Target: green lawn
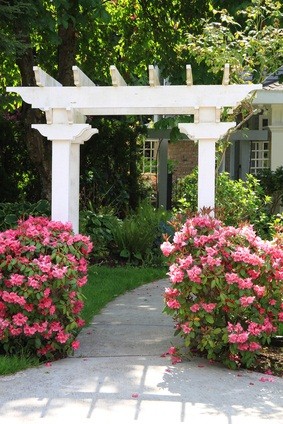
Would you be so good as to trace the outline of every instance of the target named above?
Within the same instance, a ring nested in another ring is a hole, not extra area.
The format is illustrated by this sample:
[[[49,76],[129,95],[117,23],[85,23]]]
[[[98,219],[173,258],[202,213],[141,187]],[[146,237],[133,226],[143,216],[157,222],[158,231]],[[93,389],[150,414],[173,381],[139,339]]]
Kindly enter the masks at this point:
[[[89,271],[88,283],[83,288],[83,293],[85,297],[85,306],[82,313],[82,317],[86,322],[87,325],[94,315],[95,315],[108,303],[116,297],[139,286],[166,277],[167,268],[151,268],[143,267],[139,268],[127,266],[110,268],[105,266],[92,266]]]

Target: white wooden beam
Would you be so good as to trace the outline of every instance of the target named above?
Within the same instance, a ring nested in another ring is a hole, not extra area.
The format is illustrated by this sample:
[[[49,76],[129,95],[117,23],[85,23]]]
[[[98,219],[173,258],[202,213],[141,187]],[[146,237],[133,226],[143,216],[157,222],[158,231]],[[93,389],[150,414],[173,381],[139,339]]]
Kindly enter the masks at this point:
[[[157,91],[154,87],[144,86],[123,86],[115,87],[109,86],[77,87],[33,87],[8,87],[7,92],[15,92],[22,96],[23,100],[36,108],[44,110],[47,106],[50,108],[64,108],[73,107],[85,115],[162,115],[195,114],[195,108],[202,107],[234,107],[251,92],[262,88],[261,84],[252,84],[240,85],[235,84],[227,86],[219,85],[204,85],[200,86],[194,85],[189,87],[183,86],[159,86]]]
[[[186,84],[189,86],[193,85],[193,78],[191,65],[186,65]]]
[[[115,87],[122,86],[127,86],[126,82],[125,81],[118,70],[115,65],[111,65],[110,68],[110,73],[112,81],[112,85]]]
[[[229,85],[230,68],[230,65],[229,64],[225,64],[224,69],[222,83],[222,85]]]
[[[95,86],[95,83],[88,77],[76,66],[72,66],[73,73],[74,79],[74,83],[76,87],[89,86]]]
[[[158,66],[149,65],[148,67],[149,73],[149,83],[150,87],[160,86],[159,74],[159,70]]]
[[[38,66],[34,66],[33,69],[36,81],[37,86],[42,87],[62,87],[62,84],[60,83],[44,71],[39,67]]]

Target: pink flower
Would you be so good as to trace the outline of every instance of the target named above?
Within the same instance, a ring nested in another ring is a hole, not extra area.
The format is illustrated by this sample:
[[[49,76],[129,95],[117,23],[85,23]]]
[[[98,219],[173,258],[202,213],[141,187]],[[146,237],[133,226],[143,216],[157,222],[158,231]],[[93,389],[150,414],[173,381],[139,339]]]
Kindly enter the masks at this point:
[[[201,306],[205,311],[209,313],[213,311],[216,307],[217,305],[216,303],[212,303],[206,304],[207,303],[202,303]]]
[[[24,334],[28,336],[31,336],[35,334],[37,330],[36,329],[34,326],[25,325],[24,328]]]
[[[197,304],[192,305],[190,308],[191,311],[194,312],[198,312],[200,309],[200,305],[196,303]]]
[[[265,292],[265,290],[266,290],[264,286],[254,285],[253,288],[254,291],[258,297],[260,297],[264,296]]]
[[[17,274],[12,274],[10,277],[10,282],[11,286],[21,286],[24,282],[25,277],[23,275]]]
[[[251,335],[256,336],[260,335],[262,332],[262,327],[261,325],[254,322],[251,322],[248,327],[248,331]]]
[[[237,346],[240,351],[248,351],[249,349],[249,344],[247,343],[239,343],[241,344],[237,344],[239,345]]]
[[[183,362],[182,361],[181,357],[177,356],[171,356],[171,361],[172,365],[175,365],[177,363]]]
[[[59,343],[63,344],[66,343],[67,340],[69,339],[70,335],[63,332],[61,332],[57,334],[56,339]]]
[[[186,245],[187,238],[185,234],[181,232],[175,232],[173,239],[173,241],[178,248],[182,247]]]
[[[76,341],[73,341],[71,345],[74,350],[75,350],[79,349],[80,345],[80,343],[77,339]]]
[[[184,277],[184,272],[176,265],[174,264],[169,267],[169,272],[168,274],[172,283],[177,283],[182,282]]]
[[[87,282],[87,276],[85,276],[80,278],[77,280],[77,284],[79,288],[80,287],[84,286]]]
[[[21,326],[25,324],[28,320],[27,316],[26,316],[21,313],[16,313],[18,314],[13,315],[12,319],[14,324],[18,326]]]
[[[192,330],[191,326],[190,328],[188,321],[187,323],[181,324],[181,327],[183,331],[185,334],[189,334]]]
[[[245,332],[238,334],[237,342],[240,343],[244,343],[248,340],[249,334],[248,332]]]
[[[253,287],[253,282],[252,284],[251,278],[248,278],[244,279],[240,278],[238,282],[238,285],[240,289],[249,289]]]
[[[174,244],[173,246],[170,242],[166,241],[162,243],[160,247],[164,256],[168,257],[174,250],[175,249]]]
[[[170,355],[174,355],[178,352],[177,351],[176,347],[172,346],[168,349],[167,353]]]
[[[17,295],[15,292],[12,292],[10,293],[6,291],[3,291],[2,296],[2,300],[8,303],[12,303],[22,305],[20,306],[24,306],[26,303],[25,297]]]
[[[253,303],[255,299],[255,296],[242,296],[240,299],[241,306],[246,307],[247,307]]]
[[[61,268],[57,265],[55,265],[52,270],[52,275],[54,278],[61,279],[66,275],[68,268],[65,266]]]
[[[192,264],[193,263],[193,259],[191,255],[190,254],[188,255],[184,258],[180,258],[179,261],[179,265],[181,269],[185,269],[189,268]]]
[[[254,342],[251,342],[249,345],[249,351],[253,351],[260,350],[262,346],[258,343]]]
[[[201,279],[200,276],[202,272],[201,268],[200,268],[197,266],[193,266],[191,269],[187,270],[187,273],[188,277],[192,282],[201,283]]]
[[[174,309],[179,309],[181,306],[179,302],[175,299],[171,299],[166,302],[166,303],[169,308]]]
[[[269,305],[273,306],[277,304],[275,303],[277,303],[275,299],[270,299],[269,301]]]

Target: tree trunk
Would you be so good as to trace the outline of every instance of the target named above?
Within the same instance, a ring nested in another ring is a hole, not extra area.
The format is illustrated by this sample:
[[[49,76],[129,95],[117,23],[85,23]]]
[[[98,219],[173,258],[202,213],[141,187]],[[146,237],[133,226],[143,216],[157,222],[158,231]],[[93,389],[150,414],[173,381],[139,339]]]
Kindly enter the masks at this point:
[[[42,112],[38,110],[32,109],[30,105],[23,102],[21,118],[23,126],[25,130],[26,140],[26,145],[32,162],[37,170],[41,184],[41,198],[46,199],[50,201],[51,197],[51,142],[47,140],[37,131],[31,128],[31,124],[43,123],[45,122],[45,118]],[[33,70],[34,60],[32,48],[28,48],[16,61],[20,71],[23,86],[35,86],[36,84]],[[27,35],[25,41],[27,45],[31,41]]]
[[[68,10],[69,17],[67,28],[63,24],[59,24],[58,29],[58,33],[60,41],[58,48],[58,79],[61,84],[65,86],[73,86],[74,84],[72,66],[75,65],[75,61],[77,49],[77,39],[78,37],[76,29],[76,17],[79,13],[78,0],[70,0],[71,6]],[[60,23],[60,15],[63,11],[58,8],[58,19]]]

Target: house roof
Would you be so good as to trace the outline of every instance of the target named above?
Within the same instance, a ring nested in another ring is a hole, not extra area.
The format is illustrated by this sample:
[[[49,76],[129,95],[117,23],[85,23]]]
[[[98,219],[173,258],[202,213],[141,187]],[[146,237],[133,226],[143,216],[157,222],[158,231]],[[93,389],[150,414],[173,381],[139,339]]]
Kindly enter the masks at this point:
[[[266,77],[262,84],[264,89],[269,90],[283,90],[283,83],[282,85],[283,79],[283,64],[282,66],[278,68],[275,72]]]

